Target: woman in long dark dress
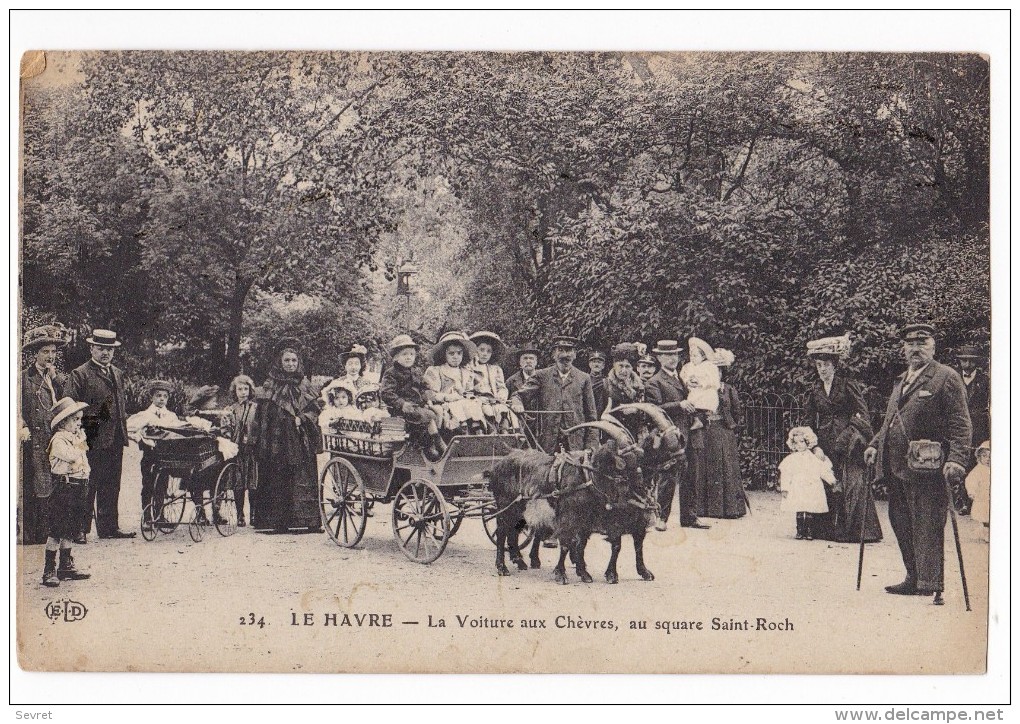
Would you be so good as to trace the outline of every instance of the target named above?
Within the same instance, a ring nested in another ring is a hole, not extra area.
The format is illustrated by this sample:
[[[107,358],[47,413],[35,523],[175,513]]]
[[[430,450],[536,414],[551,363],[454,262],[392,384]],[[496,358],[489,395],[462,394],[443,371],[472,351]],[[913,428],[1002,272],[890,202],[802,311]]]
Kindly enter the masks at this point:
[[[733,385],[725,381],[724,369],[734,362],[734,355],[726,349],[716,349],[713,361],[718,366],[722,380],[719,389],[719,407],[715,413],[709,413],[703,434],[704,448],[696,453],[701,457],[695,469],[695,489],[698,516],[713,518],[739,518],[746,514],[745,497],[739,462],[737,432],[743,424],[743,408],[737,391]]]
[[[819,445],[832,462],[837,484],[826,489],[830,513],[814,518],[814,537],[843,542],[860,542],[862,519],[866,516],[864,523],[864,541],[875,542],[882,540],[882,532],[874,502],[867,493],[869,483],[862,453],[874,435],[862,385],[838,371],[838,362],[849,353],[849,337],[843,336],[819,339],[808,343],[808,355],[814,362],[818,377],[811,386],[806,409],[806,422],[817,434]]]
[[[297,345],[287,340],[278,349],[277,356],[256,407],[255,434],[259,442],[258,455],[260,494],[259,526],[281,532],[294,528],[321,529],[318,501],[316,455],[322,440],[317,421],[319,411],[316,398],[305,375]]]

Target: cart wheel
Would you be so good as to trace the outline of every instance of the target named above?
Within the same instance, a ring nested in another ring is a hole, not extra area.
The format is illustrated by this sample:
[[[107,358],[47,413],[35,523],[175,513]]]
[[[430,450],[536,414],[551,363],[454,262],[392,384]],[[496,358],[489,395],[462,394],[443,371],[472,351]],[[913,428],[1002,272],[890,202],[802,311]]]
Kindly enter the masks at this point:
[[[227,462],[218,475],[212,501],[213,522],[219,534],[225,537],[233,535],[236,531],[238,519],[236,501],[236,490],[239,484],[239,467],[233,462]]]
[[[146,505],[142,515],[140,528],[143,539],[150,542],[155,540],[157,534],[157,530],[155,526],[151,521],[155,520],[154,508],[152,503]]]
[[[425,564],[433,562],[442,554],[451,535],[451,522],[446,503],[440,490],[432,482],[422,479],[412,479],[402,486],[394,499],[392,521],[393,534],[402,551],[410,560]]]
[[[181,478],[171,476],[167,473],[162,472],[157,475],[154,485],[154,506],[156,526],[159,531],[165,534],[172,533],[183,520],[186,495],[181,489]]]
[[[324,528],[333,542],[342,547],[352,548],[360,542],[365,530],[367,519],[367,503],[364,483],[354,466],[344,458],[334,457],[327,464],[320,479],[319,494],[319,504],[321,521]]]
[[[189,534],[193,541],[197,543],[202,541],[203,537],[203,525],[199,522],[198,511],[196,507],[196,511],[188,525]]]
[[[488,537],[493,544],[496,545],[496,534],[497,520],[494,514],[498,511],[493,507],[484,509],[482,513],[483,526]],[[522,550],[530,544],[533,538],[534,533],[530,526],[526,525],[520,529],[518,541],[519,546]]]

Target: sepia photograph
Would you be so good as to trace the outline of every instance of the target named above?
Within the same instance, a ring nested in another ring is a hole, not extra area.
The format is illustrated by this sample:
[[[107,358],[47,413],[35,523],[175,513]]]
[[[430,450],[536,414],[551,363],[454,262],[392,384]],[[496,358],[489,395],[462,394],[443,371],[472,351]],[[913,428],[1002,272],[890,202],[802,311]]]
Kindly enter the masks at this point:
[[[991,390],[992,328],[991,76],[1009,63],[979,51],[868,52],[862,50],[215,50],[37,49],[20,55],[15,435],[14,614],[17,665],[26,672],[405,674],[988,674],[990,594],[990,543],[1009,502],[992,483],[992,428],[1004,429],[1008,388]]]

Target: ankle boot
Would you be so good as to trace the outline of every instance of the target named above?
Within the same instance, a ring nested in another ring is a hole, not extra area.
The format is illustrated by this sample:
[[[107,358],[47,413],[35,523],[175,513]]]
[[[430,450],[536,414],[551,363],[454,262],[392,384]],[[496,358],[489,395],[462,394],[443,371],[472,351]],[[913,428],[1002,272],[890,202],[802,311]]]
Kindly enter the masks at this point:
[[[56,551],[50,550],[45,550],[45,561],[44,572],[42,578],[42,585],[49,587],[59,587],[59,581],[56,570]]]
[[[57,576],[59,580],[85,580],[90,578],[90,574],[78,571],[75,567],[73,558],[71,553],[71,549],[60,549],[60,558]]]

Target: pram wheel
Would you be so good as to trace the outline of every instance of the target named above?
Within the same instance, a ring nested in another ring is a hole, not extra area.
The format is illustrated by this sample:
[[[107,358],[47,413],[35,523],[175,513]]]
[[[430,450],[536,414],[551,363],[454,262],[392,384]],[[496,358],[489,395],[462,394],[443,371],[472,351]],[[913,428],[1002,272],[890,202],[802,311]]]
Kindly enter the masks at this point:
[[[239,484],[239,468],[234,462],[227,462],[217,477],[212,503],[213,513],[213,522],[219,534],[225,537],[232,535],[236,532],[238,519],[236,501],[236,489]]]
[[[189,534],[193,541],[197,543],[202,541],[204,535],[203,530],[203,519],[199,517],[197,508],[195,513],[188,525]]]
[[[154,541],[158,533],[154,523],[155,517],[152,502],[145,507],[142,514],[140,530],[143,539],[149,542]]]
[[[157,529],[164,534],[172,533],[183,520],[186,496],[180,489],[181,478],[171,476],[167,473],[161,472],[157,475],[154,487],[155,491],[153,502],[154,522]]]

